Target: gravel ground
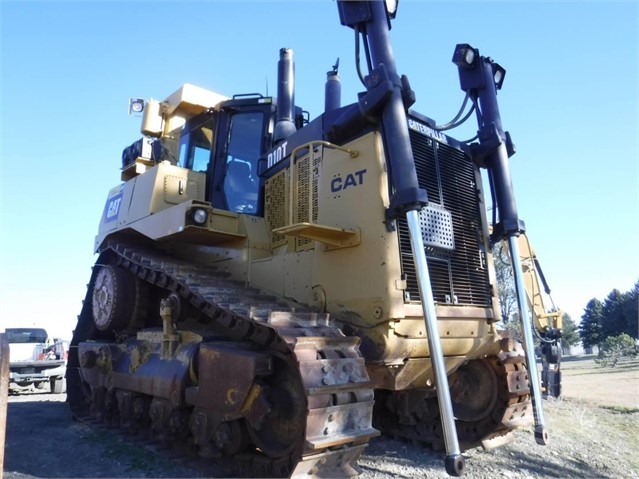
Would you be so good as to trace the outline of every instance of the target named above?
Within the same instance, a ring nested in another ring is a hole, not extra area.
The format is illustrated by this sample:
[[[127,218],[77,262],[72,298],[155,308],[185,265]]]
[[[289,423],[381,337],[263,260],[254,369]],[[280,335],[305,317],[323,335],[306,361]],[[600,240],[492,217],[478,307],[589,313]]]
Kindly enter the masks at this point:
[[[66,396],[34,392],[9,397],[4,470],[4,477],[8,479],[77,477],[82,478],[110,477],[114,478],[165,477],[186,478],[203,476],[200,471],[170,461],[156,451],[127,444],[120,436],[101,429],[95,429],[73,421],[65,402]],[[639,413],[634,409],[609,410],[577,401],[552,399],[544,401],[546,419],[552,442],[546,446],[536,445],[531,430],[519,430],[513,443],[492,451],[478,449],[465,452],[466,470],[464,477],[471,479],[505,478],[518,479],[554,477],[609,478],[639,478],[639,460],[636,456],[639,449]],[[409,443],[378,437],[370,443],[360,461],[363,479],[389,477],[408,478],[419,477],[446,478],[442,454],[433,454]]]

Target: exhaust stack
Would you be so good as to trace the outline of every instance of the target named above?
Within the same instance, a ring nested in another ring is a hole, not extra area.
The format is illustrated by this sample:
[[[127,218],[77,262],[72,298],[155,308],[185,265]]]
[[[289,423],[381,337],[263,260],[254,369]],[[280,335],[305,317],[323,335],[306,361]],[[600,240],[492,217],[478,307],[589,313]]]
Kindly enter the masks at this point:
[[[278,62],[278,80],[277,103],[277,111],[276,122],[274,130],[274,142],[279,143],[291,135],[296,131],[294,112],[294,73],[293,50],[288,48],[282,48],[280,51],[280,58]]]
[[[332,70],[328,71],[325,87],[325,112],[337,109],[341,107],[341,82],[338,74],[339,60],[338,57],[336,63],[332,68]]]

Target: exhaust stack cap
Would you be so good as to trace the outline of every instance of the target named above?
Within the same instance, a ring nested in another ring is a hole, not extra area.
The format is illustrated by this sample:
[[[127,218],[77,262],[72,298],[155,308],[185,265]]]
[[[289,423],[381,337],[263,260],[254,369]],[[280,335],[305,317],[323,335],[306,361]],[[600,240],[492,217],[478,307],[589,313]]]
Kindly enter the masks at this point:
[[[332,70],[328,71],[326,75],[327,75],[325,87],[325,112],[326,112],[340,108],[341,104],[341,81],[338,73],[339,61],[338,57],[335,64],[332,68]]]

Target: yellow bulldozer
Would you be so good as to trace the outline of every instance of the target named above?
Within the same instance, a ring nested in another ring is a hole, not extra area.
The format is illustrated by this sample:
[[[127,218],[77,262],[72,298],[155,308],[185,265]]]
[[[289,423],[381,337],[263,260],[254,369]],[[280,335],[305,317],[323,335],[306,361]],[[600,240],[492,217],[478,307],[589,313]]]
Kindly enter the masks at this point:
[[[221,95],[186,83],[163,100],[131,99],[130,110],[142,116],[141,138],[123,150],[120,184],[109,190],[95,241],[96,261],[69,352],[67,378],[68,400],[74,415],[148,434],[202,456],[227,463],[239,476],[346,477],[358,474],[357,460],[369,441],[380,434],[405,438],[444,452],[447,473],[459,477],[466,468],[462,451],[478,446],[493,447],[509,441],[515,428],[534,424],[534,437],[540,445],[548,441],[534,359],[532,331],[522,286],[519,303],[524,333],[523,345],[499,334],[500,314],[491,244],[506,240],[514,257],[519,257],[518,237],[526,230],[517,213],[508,162],[515,148],[502,126],[496,97],[506,70],[468,44],[457,44],[453,57],[469,111],[443,126],[411,108],[415,97],[407,78],[398,74],[390,42],[391,2],[337,1],[340,22],[357,33],[368,62],[363,91],[354,102],[342,106],[337,65],[327,74],[324,112],[312,120],[294,102],[293,50],[280,49],[277,98],[254,94]],[[462,142],[445,133],[474,113],[479,123],[477,140]],[[488,222],[481,170],[487,171],[498,217],[492,225]],[[514,277],[523,283],[522,267],[515,263]]]

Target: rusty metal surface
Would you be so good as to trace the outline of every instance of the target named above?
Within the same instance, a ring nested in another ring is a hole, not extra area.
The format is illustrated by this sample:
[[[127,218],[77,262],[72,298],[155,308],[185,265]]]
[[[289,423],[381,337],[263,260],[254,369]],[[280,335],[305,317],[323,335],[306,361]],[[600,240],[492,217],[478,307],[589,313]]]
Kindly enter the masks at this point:
[[[166,364],[171,358],[154,358],[155,352],[135,351],[122,345],[109,347],[108,352],[97,349],[94,357],[83,357],[92,340],[100,337],[92,323],[91,301],[85,300],[71,348],[68,373],[69,403],[78,418],[89,414],[106,422],[115,420],[122,427],[146,427],[156,434],[186,443],[198,443],[201,456],[215,457],[215,461],[229,461],[238,475],[245,477],[315,475],[329,477],[347,477],[357,474],[357,460],[369,439],[380,433],[372,427],[373,392],[359,348],[359,338],[346,338],[324,315],[289,307],[280,300],[226,279],[224,274],[152,251],[113,244],[102,253],[98,263],[117,265],[155,289],[174,293],[198,313],[200,327],[227,337],[228,343],[201,339],[198,384],[170,383],[172,388],[186,391],[184,401],[177,404],[167,397],[166,388],[142,384],[154,376],[161,383],[167,376],[167,371],[140,374],[149,363]],[[192,378],[193,368],[181,369],[175,362],[181,377]],[[93,386],[91,396],[83,393],[83,383]],[[116,378],[118,386],[128,391],[118,393],[113,382]],[[245,343],[253,345],[244,351],[236,346]],[[217,381],[220,389],[202,385]],[[86,297],[95,280],[95,270]],[[210,411],[220,409],[215,418]],[[258,448],[247,447],[252,441]],[[275,368],[267,363],[276,360]],[[146,406],[148,414],[140,415]]]
[[[456,426],[461,449],[465,450],[485,444],[488,447],[496,447],[510,441],[512,432],[515,428],[531,425],[533,420],[524,353],[521,348],[508,341],[502,341],[502,351],[495,356],[479,360],[484,363],[478,368],[472,368],[468,371],[493,371],[495,384],[494,396],[486,395],[479,397],[480,407],[464,411],[467,421],[457,417]],[[376,398],[374,426],[380,429],[382,433],[424,443],[436,450],[443,450],[444,446],[439,414],[435,398],[431,396],[415,394],[419,391],[377,392]],[[472,386],[472,380],[456,388],[454,384],[452,390],[457,395],[452,399],[462,401]],[[475,396],[467,404],[477,407]],[[481,411],[481,404],[486,405],[487,411]],[[455,405],[453,400],[453,409],[456,414]]]
[[[184,403],[184,389],[192,384],[191,376],[192,360],[199,346],[195,343],[182,343],[170,358],[163,357],[161,335],[159,340],[148,340],[131,339],[125,343],[116,344],[99,341],[81,342],[77,349],[80,358],[81,376],[84,381],[93,387],[113,388],[131,391],[169,400],[177,406]],[[150,336],[155,339],[158,335]]]
[[[200,398],[193,364],[185,369],[185,382],[171,387],[185,392],[184,402],[174,403],[166,394],[156,395],[147,406],[141,389],[135,394],[114,394],[108,381],[96,381],[91,396],[83,395],[83,377],[79,372],[82,361],[94,362],[104,371],[101,376],[108,377],[109,363],[96,352],[96,357],[83,360],[79,353],[81,343],[99,337],[92,323],[91,300],[85,300],[71,348],[67,378],[69,402],[75,414],[81,417],[89,412],[105,421],[113,420],[111,410],[128,415],[128,427],[146,426],[156,435],[198,445],[200,455],[230,462],[232,470],[239,476],[304,476],[345,477],[357,474],[357,460],[369,439],[378,434],[377,428],[388,434],[424,443],[437,450],[444,446],[435,394],[407,392],[374,391],[360,348],[360,338],[345,337],[326,315],[289,307],[283,301],[227,279],[225,273],[169,257],[159,252],[113,244],[102,253],[98,262],[119,265],[155,291],[172,292],[197,313],[198,326],[210,332],[200,336],[191,332],[192,343],[205,345],[204,375],[211,374],[206,381],[221,381],[221,390],[203,390],[207,400]],[[492,407],[488,415],[468,415],[471,420],[456,424],[462,448],[506,442],[513,428],[531,423],[530,395],[523,351],[503,340],[500,352],[484,359],[486,368],[495,372],[496,396],[482,399]],[[375,383],[412,384],[421,369],[428,371],[428,358],[408,365],[394,377],[375,377]],[[273,370],[287,372],[273,375],[254,351],[259,351],[278,364]],[[126,363],[127,367],[142,368],[146,361],[142,350]],[[161,335],[144,329],[137,336],[149,342],[159,342]],[[212,415],[207,399],[222,407],[223,414]],[[455,392],[462,399],[472,384],[468,383]],[[230,352],[240,344],[252,345],[243,353]],[[216,352],[228,356],[220,363],[213,361]],[[464,361],[464,357],[450,357],[455,366]],[[227,371],[212,373],[219,363]],[[139,416],[146,405],[150,417]],[[88,299],[96,274],[89,284]],[[227,343],[218,342],[224,336]]]

